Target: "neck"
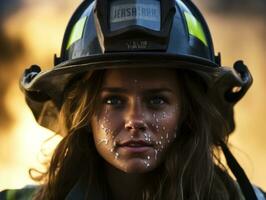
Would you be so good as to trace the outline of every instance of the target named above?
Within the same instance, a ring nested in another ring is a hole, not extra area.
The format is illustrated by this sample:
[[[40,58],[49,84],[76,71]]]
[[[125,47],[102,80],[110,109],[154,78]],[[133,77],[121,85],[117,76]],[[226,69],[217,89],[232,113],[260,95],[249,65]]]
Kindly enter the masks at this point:
[[[132,174],[134,173],[129,174],[119,170],[108,164],[106,164],[106,172],[108,183],[112,193],[113,200],[122,200],[129,199],[127,200],[133,199],[135,195],[140,193],[143,185],[144,185],[145,175],[141,174]]]

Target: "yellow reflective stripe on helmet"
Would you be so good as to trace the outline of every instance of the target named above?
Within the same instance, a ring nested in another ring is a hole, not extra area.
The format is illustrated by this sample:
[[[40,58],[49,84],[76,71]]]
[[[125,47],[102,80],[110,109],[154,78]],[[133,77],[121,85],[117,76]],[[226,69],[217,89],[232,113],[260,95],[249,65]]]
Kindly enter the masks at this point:
[[[68,50],[70,46],[75,42],[81,38],[83,34],[85,24],[87,17],[84,17],[80,19],[74,26],[71,32],[69,40],[67,44],[67,48]]]
[[[208,44],[204,33],[201,25],[198,21],[192,14],[188,12],[184,12],[187,23],[188,28],[189,32],[189,34],[196,37],[202,41],[207,47],[208,45]]]
[[[16,200],[16,190],[8,190],[6,193],[6,200]]]

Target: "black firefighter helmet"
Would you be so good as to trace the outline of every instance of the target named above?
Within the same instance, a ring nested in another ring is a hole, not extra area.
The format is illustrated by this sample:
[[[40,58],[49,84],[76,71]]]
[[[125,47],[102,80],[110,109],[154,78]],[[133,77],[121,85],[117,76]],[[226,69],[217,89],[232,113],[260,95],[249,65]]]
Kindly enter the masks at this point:
[[[234,129],[233,105],[240,100],[252,84],[252,78],[247,68],[242,61],[236,61],[233,67],[221,67],[220,54],[215,55],[211,36],[207,25],[202,15],[193,3],[187,0],[84,0],[74,13],[69,22],[65,32],[60,57],[54,56],[54,67],[48,71],[42,72],[39,66],[35,65],[25,70],[20,82],[20,86],[26,97],[26,101],[40,125],[52,130],[56,130],[56,125],[59,112],[63,102],[63,95],[66,85],[79,74],[100,69],[124,67],[144,67],[159,68],[166,67],[192,71],[200,76],[205,83],[207,93],[222,115],[228,126],[228,136]],[[255,194],[245,174],[234,158],[225,144],[220,143],[224,152],[229,166],[232,170],[238,181],[246,199],[256,199]]]

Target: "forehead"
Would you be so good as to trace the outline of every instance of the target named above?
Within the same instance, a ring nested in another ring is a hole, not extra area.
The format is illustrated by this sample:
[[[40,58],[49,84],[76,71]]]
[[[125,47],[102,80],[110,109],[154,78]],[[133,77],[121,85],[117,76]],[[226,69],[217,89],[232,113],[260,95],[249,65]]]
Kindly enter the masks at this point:
[[[126,68],[124,69],[108,69],[105,74],[104,79],[103,86],[114,87],[134,87],[134,85],[141,85],[145,87],[164,87],[173,88],[177,87],[177,74],[175,69],[162,69],[146,68],[142,68],[132,69]]]

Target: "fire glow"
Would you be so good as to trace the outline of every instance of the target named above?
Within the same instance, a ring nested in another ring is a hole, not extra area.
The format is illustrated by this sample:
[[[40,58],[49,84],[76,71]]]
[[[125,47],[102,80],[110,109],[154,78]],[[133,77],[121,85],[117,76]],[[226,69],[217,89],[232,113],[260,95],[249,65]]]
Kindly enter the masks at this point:
[[[47,69],[53,66],[53,54],[59,52],[65,28],[68,21],[69,17],[79,3],[78,1],[68,0],[54,1],[50,0],[46,1],[37,1],[25,0],[21,3],[23,7],[4,21],[4,30],[10,38],[20,38],[23,42],[25,49],[23,55],[16,60],[10,61],[5,67],[7,68],[4,78],[9,79],[7,93],[5,96],[5,105],[9,114],[13,120],[13,125],[9,129],[1,127],[0,140],[0,190],[8,188],[18,188],[34,183],[29,176],[28,172],[31,167],[40,170],[45,170],[41,163],[45,160],[40,151],[44,149],[48,155],[54,148],[57,143],[62,139],[59,135],[50,139],[55,133],[39,126],[35,120],[32,113],[25,103],[24,96],[18,86],[19,79],[24,69],[31,64],[41,64],[42,69]],[[15,65],[18,67],[11,71],[8,65]]]

